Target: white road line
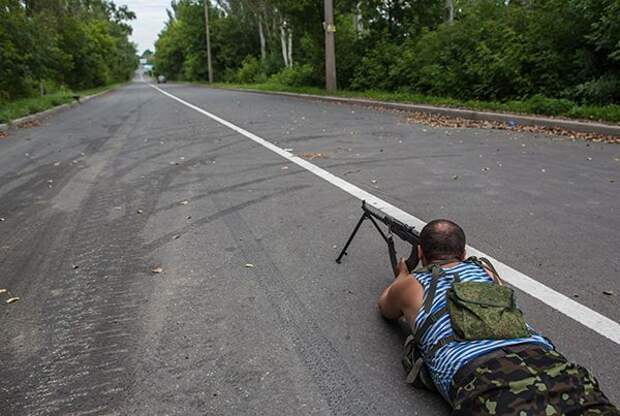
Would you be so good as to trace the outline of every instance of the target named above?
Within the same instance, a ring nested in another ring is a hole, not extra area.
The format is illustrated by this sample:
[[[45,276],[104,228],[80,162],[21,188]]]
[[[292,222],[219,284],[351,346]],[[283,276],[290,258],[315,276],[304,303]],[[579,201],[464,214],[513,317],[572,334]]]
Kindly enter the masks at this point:
[[[620,324],[552,289],[524,274],[470,246],[467,247],[468,254],[491,259],[502,279],[576,321],[595,331],[605,337],[620,345]],[[265,147],[275,153],[305,169],[355,197],[366,202],[376,208],[405,223],[420,229],[425,225],[423,221],[354,185],[250,132],[175,96],[153,85],[147,84],[161,93],[231,129]]]

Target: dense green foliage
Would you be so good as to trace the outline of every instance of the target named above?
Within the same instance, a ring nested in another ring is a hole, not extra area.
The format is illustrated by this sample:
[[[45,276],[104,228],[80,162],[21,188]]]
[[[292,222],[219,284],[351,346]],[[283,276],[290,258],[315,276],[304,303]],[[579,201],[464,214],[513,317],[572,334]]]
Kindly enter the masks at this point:
[[[341,0],[336,3],[336,52],[338,81],[341,88],[356,90],[380,90],[452,98],[460,101],[475,100],[527,102],[545,114],[563,114],[579,105],[600,105],[620,103],[620,0],[453,0],[453,21],[448,20],[447,0]],[[323,0],[227,0],[210,7],[210,28],[216,81],[249,83],[269,81],[287,86],[321,86],[324,81]],[[173,79],[202,80],[207,79],[205,37],[204,0],[179,0],[173,2],[168,21],[156,44],[156,70]],[[265,46],[261,51],[260,28],[264,34]]]
[[[109,0],[38,0],[34,1],[0,0],[0,103],[39,95],[43,92],[53,93],[67,88],[78,90],[96,87],[129,79],[137,65],[136,48],[128,39],[131,29],[127,22],[135,18],[134,13],[128,10],[126,6],[118,7]],[[58,98],[51,97],[46,100],[35,100],[31,102],[44,103]]]

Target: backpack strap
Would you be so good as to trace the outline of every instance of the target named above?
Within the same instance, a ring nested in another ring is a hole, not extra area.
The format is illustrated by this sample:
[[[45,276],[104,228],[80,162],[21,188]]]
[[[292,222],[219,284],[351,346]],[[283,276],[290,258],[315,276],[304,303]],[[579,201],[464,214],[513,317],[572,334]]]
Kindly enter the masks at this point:
[[[476,256],[472,256],[465,260],[465,261],[474,263],[475,264],[481,268],[490,270],[493,275],[497,278],[497,280],[501,281],[501,279],[498,273],[492,263],[487,259],[483,257],[479,258],[475,257]]]
[[[413,363],[413,365],[406,378],[406,382],[409,384],[414,384],[420,375],[424,365],[425,361],[432,359],[438,350],[451,342],[457,339],[452,335],[441,339],[435,344],[433,346],[429,352],[425,355],[420,354],[420,355]],[[414,349],[417,345],[414,335],[410,335],[406,341],[406,347],[413,344]],[[421,380],[423,384],[430,388],[428,380]]]
[[[420,328],[416,329],[415,334],[415,340],[418,345],[422,339],[422,337],[431,326],[439,321],[440,318],[448,313],[448,305],[443,307],[427,316],[424,322]],[[452,274],[455,282],[460,282],[461,279],[458,273]]]
[[[428,316],[420,328],[415,330],[415,338],[416,344],[419,344],[425,332],[434,324],[439,321],[442,316],[448,313],[448,308],[446,306],[439,309],[439,310]]]
[[[440,320],[444,316],[449,314],[448,306],[447,305],[427,316],[424,322],[420,327],[416,329],[413,335],[416,345],[420,344],[422,338],[429,328]],[[431,299],[429,306],[429,310],[432,305],[432,301],[439,277],[438,275],[436,279],[434,275],[429,294],[426,300]],[[434,354],[435,349],[440,342],[445,341],[443,345],[439,346],[437,349],[453,340],[447,340],[451,337],[446,337],[435,344],[427,356],[429,360]],[[461,282],[460,277],[458,273],[452,274],[454,282]],[[434,270],[440,267],[437,266]],[[441,273],[445,275],[445,272]]]
[[[425,356],[426,360],[431,360],[434,356],[437,351],[446,345],[456,340],[457,339],[453,336],[451,335],[441,339],[436,343],[435,343],[431,349]]]
[[[427,315],[429,314],[431,308],[433,303],[436,290],[439,280],[441,276],[445,275],[445,271],[440,267],[443,265],[455,262],[459,262],[462,260],[455,258],[447,259],[435,261],[429,264],[428,266],[414,270],[412,273],[419,273],[430,272],[432,276],[430,288],[428,293],[424,301],[424,308]],[[457,279],[458,279],[458,274],[455,274]]]
[[[424,307],[427,317],[421,327],[415,329],[413,333],[407,339],[405,343],[405,348],[417,348],[423,336],[431,326],[437,322],[445,315],[449,314],[447,306],[441,308],[436,312],[429,314],[440,278],[447,273],[440,266],[462,260],[458,259],[447,259],[434,262],[425,267],[416,269],[412,273],[426,273],[430,272],[432,274],[431,285],[424,301]],[[455,339],[452,335],[438,341],[431,349],[428,354],[419,356],[413,363],[413,366],[407,375],[406,382],[410,384],[414,384],[422,371],[425,360],[429,360],[433,357],[437,350]],[[455,282],[460,282],[460,277],[458,273],[452,274]],[[430,382],[422,380],[425,385]]]

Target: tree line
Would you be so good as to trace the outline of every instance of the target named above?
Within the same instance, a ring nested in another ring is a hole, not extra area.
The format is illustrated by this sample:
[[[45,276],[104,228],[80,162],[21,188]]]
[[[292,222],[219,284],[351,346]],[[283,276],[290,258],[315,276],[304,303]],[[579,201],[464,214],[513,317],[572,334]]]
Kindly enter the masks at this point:
[[[136,15],[125,6],[117,6],[110,0],[0,0],[0,103],[38,95],[66,87],[76,90],[92,88],[130,79],[137,65],[136,48],[128,39],[132,29],[128,24]]]
[[[547,97],[584,104],[620,103],[620,0],[336,0],[335,4],[337,77],[340,89],[402,91],[467,100],[502,100]],[[291,86],[321,86],[324,82],[324,33],[323,0],[217,0],[209,2],[210,30],[216,81],[249,83],[270,81]],[[174,0],[168,12],[168,20],[156,43],[155,70],[173,79],[207,80],[205,36],[204,0]]]

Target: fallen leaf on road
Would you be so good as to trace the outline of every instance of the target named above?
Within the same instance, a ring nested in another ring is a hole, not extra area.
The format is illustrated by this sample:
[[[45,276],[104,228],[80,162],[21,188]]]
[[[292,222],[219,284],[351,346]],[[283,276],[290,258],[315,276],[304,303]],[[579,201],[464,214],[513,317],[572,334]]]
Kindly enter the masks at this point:
[[[377,182],[377,180],[376,179],[372,179],[371,182],[371,183],[376,184]]]
[[[21,299],[18,297],[12,297],[6,300],[7,305],[8,304],[10,304],[18,301]]]
[[[459,178],[459,176],[457,175],[455,175],[451,178],[454,180],[458,180]]]
[[[21,129],[37,127],[41,126],[41,125],[40,121],[36,120],[31,120],[33,121],[28,121],[21,123],[17,124],[17,127]]]
[[[183,200],[185,201],[181,201],[180,204],[183,205],[188,205],[189,201],[187,200]]]
[[[288,166],[285,166],[281,167],[281,170],[287,170],[290,168]]]
[[[179,235],[174,235],[172,238],[175,240],[179,239],[181,236]]]
[[[192,218],[192,216],[188,216],[184,219],[189,220],[193,219]]]
[[[72,267],[74,270],[79,268],[79,265],[73,264]]]
[[[246,263],[245,266],[247,268],[254,268],[255,266],[255,265],[250,263]]]
[[[0,222],[3,222],[7,219],[4,218],[0,218]]]
[[[151,269],[151,271],[152,273],[157,274],[162,273],[163,271],[162,267],[158,266]]]
[[[142,209],[138,209],[136,212],[138,213],[136,214],[142,214],[143,212],[143,210]]]
[[[614,292],[610,290],[604,290],[603,293],[604,294],[608,296],[613,296],[614,294]]]
[[[566,137],[572,140],[583,140],[591,142],[620,143],[620,137],[603,135],[592,133],[582,133],[555,127],[532,126],[528,126],[520,124],[514,124],[503,122],[493,122],[478,120],[470,120],[457,117],[449,117],[436,114],[416,113],[411,113],[407,115],[406,121],[410,123],[428,125],[432,127],[465,128],[476,128],[491,129],[510,130],[537,134],[541,134]],[[473,133],[478,136],[478,131]],[[523,143],[521,147],[526,147]]]
[[[53,166],[58,167],[60,164],[60,162],[55,162],[53,165]]]
[[[546,169],[541,169],[542,174],[543,173],[546,173]]]
[[[489,168],[487,167],[485,167],[480,170],[483,172],[489,171]]]
[[[327,159],[327,157],[325,154],[316,152],[308,152],[304,153],[300,156],[302,157],[309,160],[320,159]]]
[[[592,157],[586,157],[587,162],[588,161],[591,161],[592,159]]]

